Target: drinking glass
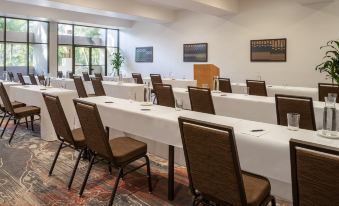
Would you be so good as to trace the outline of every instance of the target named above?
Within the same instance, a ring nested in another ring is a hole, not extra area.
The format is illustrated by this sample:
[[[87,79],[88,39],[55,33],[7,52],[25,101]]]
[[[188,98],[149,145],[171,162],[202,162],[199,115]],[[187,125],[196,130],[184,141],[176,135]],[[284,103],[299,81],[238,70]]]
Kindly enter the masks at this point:
[[[183,110],[183,99],[179,98],[176,98],[175,101],[175,109],[176,111],[180,111]]]
[[[40,80],[40,82],[39,82],[41,86],[46,86],[45,80]]]
[[[250,87],[245,87],[244,86],[243,91],[245,95],[249,95],[250,93]]]
[[[288,129],[293,131],[297,131],[299,129],[300,115],[301,114],[295,113],[287,113],[287,119]]]
[[[214,76],[214,80],[213,89],[215,91],[219,91],[219,77],[218,76]]]
[[[138,84],[138,79],[137,78],[133,78],[133,82],[134,84]]]
[[[149,103],[153,102],[151,100],[151,91],[150,82],[146,83],[145,84],[144,100],[145,102]]]

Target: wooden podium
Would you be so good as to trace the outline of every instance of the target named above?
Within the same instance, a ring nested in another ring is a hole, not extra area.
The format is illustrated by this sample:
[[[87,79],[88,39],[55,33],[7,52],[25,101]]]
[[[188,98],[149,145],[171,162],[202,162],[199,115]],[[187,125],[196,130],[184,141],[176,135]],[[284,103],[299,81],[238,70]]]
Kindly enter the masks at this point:
[[[194,79],[197,80],[197,85],[198,87],[202,87],[202,84],[208,84],[209,88],[213,89],[213,77],[216,76],[220,76],[220,69],[216,66],[212,64],[194,64]]]

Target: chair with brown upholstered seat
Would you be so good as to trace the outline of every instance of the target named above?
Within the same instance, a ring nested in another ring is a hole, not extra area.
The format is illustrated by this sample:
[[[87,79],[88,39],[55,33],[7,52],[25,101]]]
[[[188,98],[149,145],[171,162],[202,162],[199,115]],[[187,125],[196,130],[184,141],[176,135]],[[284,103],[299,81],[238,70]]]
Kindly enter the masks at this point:
[[[163,84],[162,79],[160,74],[150,74],[151,82],[154,88],[154,84],[162,84],[162,82]]]
[[[58,71],[57,74],[57,78],[63,78],[63,72],[62,71]]]
[[[251,80],[246,80],[246,84],[249,89],[249,95],[266,96],[267,96],[267,92],[266,85],[265,81]]]
[[[291,174],[292,180],[293,206],[307,206],[311,205],[316,206],[320,205],[327,206],[339,205],[339,197],[338,199],[339,191],[339,152],[338,148],[331,147],[293,139],[291,139],[290,142]]]
[[[94,104],[85,102],[78,99],[73,99],[76,109],[84,134],[87,144],[88,149],[91,151],[92,155],[88,169],[80,191],[80,196],[82,195],[94,161],[98,162],[102,160],[109,162],[110,166],[119,169],[116,178],[109,205],[113,204],[114,199],[119,183],[120,179],[129,173],[147,165],[147,172],[149,192],[152,192],[151,177],[149,159],[147,155],[147,144],[131,138],[129,137],[120,137],[109,140],[109,134],[106,132],[100,117],[97,106]],[[141,158],[145,158],[146,163],[139,166],[124,173],[126,166]]]
[[[313,103],[312,98],[308,97],[304,97],[287,95],[282,95],[276,94],[275,97],[276,109],[277,121],[278,125],[288,126],[287,125],[287,113],[296,113],[300,114],[300,128],[305,129],[312,130],[316,130],[316,126],[314,112]]]
[[[222,92],[228,93],[232,93],[232,89],[230,79],[228,78],[220,78],[218,79],[219,83],[219,90]]]
[[[18,78],[20,82],[22,85],[26,85],[25,81],[23,77],[22,73],[17,73]]]
[[[86,90],[81,77],[77,76],[74,76],[74,81],[77,92],[80,98],[83,98],[95,96],[94,94],[87,94]]]
[[[137,84],[144,84],[142,77],[143,76],[139,73],[132,73],[132,78],[137,79]]]
[[[40,84],[41,82],[46,80],[44,75],[42,74],[43,75],[38,75],[38,80]]]
[[[71,71],[69,74],[69,78],[72,79],[74,79],[74,75]]]
[[[171,107],[175,107],[175,100],[172,88],[172,86],[167,84],[154,84],[154,89],[157,100],[157,104],[163,106]]]
[[[325,97],[327,97],[329,93],[332,93],[337,94],[336,102],[339,103],[339,85],[337,84],[320,83],[318,83],[318,89],[319,101],[325,102]]]
[[[103,77],[101,73],[94,73],[95,78],[99,78],[102,82],[103,81]]]
[[[269,180],[267,178],[250,173],[242,171],[240,166],[237,149],[236,142],[234,135],[233,128],[225,126],[182,117],[179,117],[179,123],[187,170],[189,179],[189,185],[191,192],[194,196],[194,200],[193,205],[198,205],[202,203],[214,202],[208,205],[226,205],[261,206],[267,205],[271,202],[273,206],[275,206],[275,199],[271,194],[271,188]]]
[[[9,80],[13,82],[14,80],[14,76],[13,72],[8,72]]]
[[[49,172],[49,176],[52,175],[53,170],[59,155],[61,149],[68,147],[73,149],[79,152],[73,171],[68,184],[68,189],[70,189],[81,157],[83,153],[86,148],[86,142],[81,128],[71,130],[66,117],[60,101],[58,96],[50,95],[51,94],[42,93],[45,102],[55,130],[58,140],[61,142],[57,151]]]
[[[32,85],[38,85],[38,83],[37,82],[34,74],[29,74],[29,77]]]
[[[40,115],[40,108],[32,106],[26,106],[14,108],[3,85],[1,82],[0,87],[0,95],[6,111],[8,113],[9,117],[2,132],[1,137],[2,137],[8,124],[10,120],[14,120],[16,123],[9,140],[9,144],[10,144],[13,138],[18,125],[20,124],[20,119],[25,118],[26,120],[26,126],[28,126],[27,124],[27,117],[30,117],[31,121],[31,126],[32,130],[34,130],[33,123],[34,119],[34,115]]]
[[[211,114],[215,114],[215,111],[211,94],[210,89],[206,88],[193,87],[189,86],[188,89],[191,107],[192,112],[193,111],[206,113]]]
[[[89,72],[82,72],[84,81],[90,81],[90,77],[88,73]]]
[[[95,96],[106,96],[106,95],[102,82],[100,78],[96,77],[97,78],[93,78],[91,79],[95,94]]]

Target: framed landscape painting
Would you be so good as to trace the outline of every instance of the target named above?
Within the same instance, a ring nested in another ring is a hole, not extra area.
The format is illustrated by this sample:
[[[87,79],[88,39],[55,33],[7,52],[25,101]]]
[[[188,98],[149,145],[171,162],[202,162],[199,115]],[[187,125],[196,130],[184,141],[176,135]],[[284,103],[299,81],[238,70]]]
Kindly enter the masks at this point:
[[[136,47],[135,60],[135,62],[153,62],[153,47]]]
[[[208,60],[208,44],[206,43],[197,43],[195,44],[184,44],[183,47],[183,61],[186,62],[207,62]]]
[[[281,39],[273,39],[255,40],[251,40],[250,44],[251,46],[251,61],[254,62],[286,62],[287,41],[286,37]]]

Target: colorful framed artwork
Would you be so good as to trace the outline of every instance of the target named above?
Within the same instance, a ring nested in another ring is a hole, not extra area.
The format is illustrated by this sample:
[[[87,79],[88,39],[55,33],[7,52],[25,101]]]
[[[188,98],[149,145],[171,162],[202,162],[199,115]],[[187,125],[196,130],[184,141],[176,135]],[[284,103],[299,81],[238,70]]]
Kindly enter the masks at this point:
[[[251,61],[254,62],[286,62],[287,41],[286,37],[281,39],[273,39],[255,40],[251,40],[250,44],[251,46]]]
[[[195,44],[184,44],[183,47],[183,61],[186,62],[207,62],[208,60],[208,44],[206,43],[197,43]]]
[[[143,63],[142,62],[146,63],[153,62],[153,47],[136,47],[135,60],[135,62],[139,62]]]

